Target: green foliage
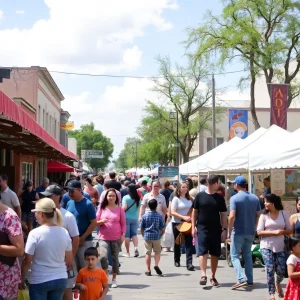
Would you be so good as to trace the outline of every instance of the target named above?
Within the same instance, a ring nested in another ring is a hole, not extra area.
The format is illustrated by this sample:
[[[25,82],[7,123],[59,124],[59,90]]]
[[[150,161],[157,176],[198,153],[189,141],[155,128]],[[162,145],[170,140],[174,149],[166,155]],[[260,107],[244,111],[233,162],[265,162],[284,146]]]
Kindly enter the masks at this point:
[[[300,85],[296,80],[296,76],[300,69],[300,58],[296,59],[300,49],[300,4],[299,0],[225,0],[222,14],[216,17],[212,12],[208,12],[204,24],[198,28],[188,29],[189,35],[187,42],[187,46],[196,45],[197,49],[193,55],[194,59],[201,59],[206,58],[209,62],[217,61],[216,65],[221,69],[230,63],[237,59],[245,64],[245,70],[250,70],[250,74],[248,78],[251,82],[250,88],[252,113],[254,113],[253,119],[258,123],[255,112],[255,104],[254,89],[257,76],[265,76],[266,83],[279,82],[291,84],[288,102],[289,106],[293,99],[300,94]],[[291,62],[295,62],[295,68],[291,67]]]
[[[104,136],[100,130],[95,129],[95,123],[91,123],[89,124],[85,124],[81,126],[79,130],[74,130],[69,132],[69,137],[74,137],[77,141],[77,155],[81,156],[81,150],[102,150],[103,152],[104,158],[100,159],[92,158],[94,159],[87,159],[87,161],[91,167],[96,169],[100,168],[102,169],[106,167],[109,162],[109,159],[112,155],[114,149],[113,145],[108,137]]]

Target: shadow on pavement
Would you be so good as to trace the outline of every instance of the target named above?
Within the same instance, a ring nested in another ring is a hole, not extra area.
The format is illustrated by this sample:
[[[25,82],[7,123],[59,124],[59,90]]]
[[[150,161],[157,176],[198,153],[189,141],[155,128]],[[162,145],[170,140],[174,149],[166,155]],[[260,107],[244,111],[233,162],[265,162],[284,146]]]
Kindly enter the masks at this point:
[[[254,283],[254,286],[251,287],[247,286],[241,287],[233,291],[242,292],[252,292],[253,290],[260,289],[267,289],[267,285],[263,283]],[[203,290],[210,290],[214,288],[230,288],[235,284],[233,283],[219,283],[221,284],[217,287],[209,286],[205,286],[204,285]]]
[[[137,290],[140,289],[144,289],[150,287],[150,285],[140,284],[126,284],[128,285],[121,284],[123,285],[118,285],[118,288],[131,289]]]
[[[174,277],[185,276],[189,276],[192,274],[188,274],[176,273],[166,273],[168,274],[164,274],[160,277]]]
[[[124,275],[129,275],[138,276],[142,274],[142,273],[128,272],[123,272],[119,274]]]

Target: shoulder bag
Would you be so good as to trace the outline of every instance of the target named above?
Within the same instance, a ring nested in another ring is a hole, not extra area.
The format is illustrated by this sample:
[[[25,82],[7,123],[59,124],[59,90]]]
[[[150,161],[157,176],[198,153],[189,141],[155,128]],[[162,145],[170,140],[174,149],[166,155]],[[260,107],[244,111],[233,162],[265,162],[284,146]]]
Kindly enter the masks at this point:
[[[134,199],[134,202],[128,207],[127,208],[125,211],[125,213],[132,207],[136,204]]]

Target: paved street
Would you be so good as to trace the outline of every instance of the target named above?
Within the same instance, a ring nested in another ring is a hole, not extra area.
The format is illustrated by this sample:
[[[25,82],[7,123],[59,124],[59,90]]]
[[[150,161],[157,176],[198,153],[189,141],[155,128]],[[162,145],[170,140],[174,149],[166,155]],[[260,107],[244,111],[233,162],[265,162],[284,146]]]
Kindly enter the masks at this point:
[[[110,289],[107,299],[110,300],[120,299],[124,300],[131,299],[150,299],[171,300],[194,299],[216,299],[222,296],[222,300],[241,299],[269,299],[265,282],[266,282],[264,269],[261,267],[254,268],[254,276],[255,286],[252,288],[242,288],[232,292],[230,288],[235,282],[235,274],[233,268],[229,268],[225,260],[221,260],[217,274],[217,278],[222,286],[215,288],[208,283],[206,287],[201,287],[199,284],[200,277],[198,259],[195,259],[194,264],[198,269],[194,272],[188,272],[184,266],[177,268],[173,265],[173,252],[169,253],[163,252],[160,266],[164,274],[164,277],[158,277],[153,269],[151,277],[147,277],[144,273],[145,269],[143,244],[141,236],[139,236],[140,244],[139,248],[141,256],[138,258],[127,258],[121,257],[120,261],[122,265],[121,270],[121,275],[118,276],[117,280],[119,287],[116,289]],[[185,255],[183,255],[181,262],[184,263],[185,259]],[[283,283],[285,287],[286,279]]]

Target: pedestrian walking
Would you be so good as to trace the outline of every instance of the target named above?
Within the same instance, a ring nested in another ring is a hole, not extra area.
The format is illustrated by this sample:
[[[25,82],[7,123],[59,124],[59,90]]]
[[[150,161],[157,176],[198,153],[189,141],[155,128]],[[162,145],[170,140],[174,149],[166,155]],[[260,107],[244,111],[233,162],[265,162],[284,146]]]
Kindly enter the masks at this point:
[[[193,201],[191,196],[189,194],[188,186],[185,182],[178,185],[175,191],[175,196],[172,201],[171,204],[172,225],[174,237],[174,263],[176,267],[180,267],[181,245],[176,243],[176,239],[180,233],[177,228],[178,225],[183,222],[191,222],[191,218]],[[193,238],[191,234],[189,235],[185,235],[184,239],[184,243],[186,252],[186,264],[187,270],[191,271],[195,271],[192,260],[193,252]]]
[[[152,250],[154,253],[154,258],[155,264],[154,269],[158,275],[162,275],[162,271],[159,267],[159,264],[161,256],[161,244],[160,240],[165,231],[166,226],[163,217],[156,211],[158,204],[156,199],[152,199],[148,201],[148,205],[150,210],[142,217],[141,224],[141,232],[144,238],[144,242],[146,253],[146,270],[145,274],[148,276],[151,276],[151,256]]]
[[[280,283],[283,281],[286,268],[286,254],[284,250],[285,246],[284,241],[284,236],[292,234],[292,228],[289,222],[289,216],[287,212],[282,209],[284,209],[280,197],[274,194],[269,194],[264,197],[265,203],[265,208],[259,219],[257,230],[258,235],[261,237],[260,250],[266,267],[267,279],[267,284],[270,297],[270,300],[275,300],[275,291],[279,297],[283,298],[283,291]],[[275,285],[275,271],[277,276]]]
[[[39,200],[39,196],[37,192],[33,188],[33,182],[31,181],[27,181],[24,186],[24,189],[20,196],[20,200],[22,215],[22,221],[26,227],[27,229],[27,234],[32,230],[33,226],[34,217],[34,213],[32,211],[35,207],[36,202]]]
[[[86,249],[84,253],[84,258],[86,263],[86,267],[80,270],[76,280],[76,284],[75,287],[80,290],[80,300],[104,300],[106,295],[108,291],[108,279],[106,273],[102,269],[97,266],[98,258],[98,251],[96,247],[91,247]]]
[[[292,215],[290,218],[290,223],[293,229],[293,233],[296,235],[300,235],[300,203],[300,197],[297,197],[296,202],[296,207],[297,213]]]
[[[289,246],[292,252],[287,261],[288,272],[288,276],[289,278],[287,284],[285,293],[284,298],[284,300],[300,300],[300,235],[296,235],[289,238]]]
[[[194,201],[192,217],[192,234],[194,238],[196,234],[196,225],[197,227],[198,250],[201,273],[200,285],[206,285],[207,281],[206,271],[207,265],[208,253],[211,257],[211,276],[210,283],[214,286],[218,286],[219,284],[215,276],[217,269],[219,256],[221,255],[221,240],[225,240],[227,235],[227,216],[226,212],[227,210],[225,200],[217,191],[221,183],[220,178],[216,175],[210,175],[207,180],[208,183],[208,187],[206,191],[198,193]]]
[[[126,218],[126,225],[125,244],[126,252],[125,256],[130,258],[130,240],[132,240],[134,247],[134,257],[138,257],[139,256],[138,245],[138,239],[137,235],[138,225],[138,219],[140,204],[140,197],[137,192],[137,188],[135,184],[131,184],[128,186],[128,190],[129,194],[123,197],[122,202],[122,208],[124,209]]]
[[[66,210],[73,214],[76,220],[79,232],[79,246],[75,258],[76,265],[78,270],[85,266],[84,253],[86,249],[94,246],[92,233],[95,228],[97,224],[96,217],[96,212],[92,202],[83,196],[82,191],[81,183],[76,180],[71,180],[65,188],[68,192],[71,199],[67,203]]]
[[[253,266],[251,250],[260,214],[261,209],[259,200],[257,196],[251,193],[247,192],[246,188],[247,184],[246,179],[242,176],[237,176],[233,182],[235,190],[239,192],[230,198],[230,214],[228,220],[228,234],[227,238],[230,242],[230,251],[232,263],[237,277],[237,283],[232,286],[233,290],[245,285],[253,286]],[[245,274],[241,266],[240,259],[240,254],[242,252],[245,263]]]
[[[101,264],[103,269],[107,274],[108,268],[108,251],[110,251],[112,258],[112,283],[111,287],[116,288],[118,287],[116,279],[119,269],[119,261],[118,257],[119,255],[120,247],[124,240],[126,231],[126,222],[124,210],[118,204],[118,199],[117,194],[115,189],[112,188],[107,190],[103,201],[100,205],[97,212],[97,224],[100,226],[98,235],[99,237],[99,248]]]
[[[0,262],[0,299],[12,299],[17,296],[18,290],[18,285],[21,279],[21,275],[19,263],[17,257],[24,255],[24,242],[23,238],[21,222],[15,211],[1,203],[0,204],[0,253],[1,257]]]
[[[29,234],[25,248],[25,256],[22,265],[22,281],[20,284],[20,289],[25,289],[25,280],[28,274],[30,300],[62,300],[64,292],[67,286],[67,268],[72,267],[72,248],[71,239],[67,231],[62,226],[62,216],[52,199],[44,198],[37,202],[34,212],[37,220],[41,226],[32,230]],[[30,267],[31,272],[27,273]]]

